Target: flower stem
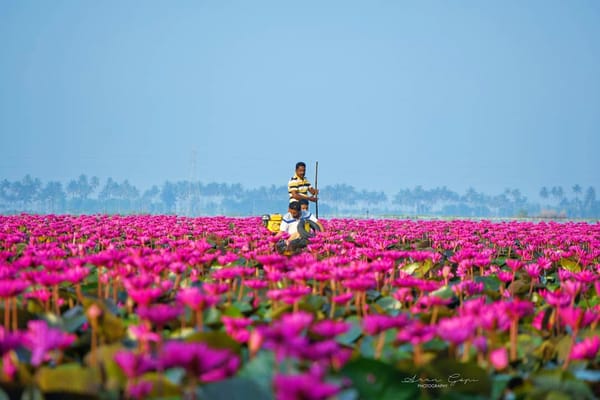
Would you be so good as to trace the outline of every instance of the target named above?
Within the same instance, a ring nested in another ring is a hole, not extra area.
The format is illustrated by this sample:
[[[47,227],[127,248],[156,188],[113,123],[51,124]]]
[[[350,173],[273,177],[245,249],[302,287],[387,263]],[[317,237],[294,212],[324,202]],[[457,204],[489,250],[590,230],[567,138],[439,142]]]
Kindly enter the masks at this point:
[[[569,345],[569,351],[567,352],[567,356],[563,364],[562,369],[565,372],[568,368],[570,363],[571,357],[571,351],[573,347],[574,346],[578,331],[576,328],[573,332]]]
[[[196,326],[196,327],[199,332],[202,332],[203,330],[203,313],[201,309],[197,309],[199,310],[195,310]]]
[[[59,297],[58,286],[59,285],[54,285],[53,288],[53,293],[54,309],[55,313],[57,316],[60,315]]]
[[[6,331],[8,331],[10,327],[10,299],[5,297],[4,302],[4,327]]]
[[[420,366],[422,364],[423,360],[422,347],[421,343],[418,343],[413,345],[413,361],[416,366]]]
[[[333,319],[333,318],[335,314],[335,310],[336,306],[335,302],[331,301],[330,313],[329,314],[329,319]]]
[[[12,328],[15,333],[18,329],[18,314],[17,316],[18,309],[17,305],[18,306],[17,302],[18,302],[16,297],[14,297],[12,298],[13,302],[12,321]]]
[[[375,351],[374,355],[375,359],[380,359],[380,358],[382,354],[385,343],[385,335],[386,333],[387,332],[383,331],[379,333],[375,346]]]
[[[517,346],[518,324],[518,320],[517,318],[513,318],[511,322],[510,331],[510,358],[511,362],[516,360],[517,358]]]

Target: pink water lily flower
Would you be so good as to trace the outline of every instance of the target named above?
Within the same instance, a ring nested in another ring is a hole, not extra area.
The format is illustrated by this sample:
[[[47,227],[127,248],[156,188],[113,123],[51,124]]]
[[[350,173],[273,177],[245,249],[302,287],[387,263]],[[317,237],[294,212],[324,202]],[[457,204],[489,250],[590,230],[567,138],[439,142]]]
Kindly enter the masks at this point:
[[[462,317],[445,318],[440,320],[437,326],[437,334],[443,339],[457,345],[462,343],[473,336],[476,328],[476,321],[475,317],[469,316],[464,316]]]
[[[23,340],[23,336],[21,332],[14,332],[12,333],[0,325],[0,356],[2,356],[11,350],[15,349],[20,346]]]
[[[53,350],[62,350],[68,348],[76,339],[76,335],[63,332],[57,328],[52,328],[47,325],[46,321],[40,320],[33,320],[28,322],[28,329],[25,334],[23,340],[24,346],[31,351],[31,364],[34,366],[39,366],[45,361],[49,359],[49,352]]]
[[[140,376],[146,372],[156,369],[157,365],[156,361],[147,353],[135,353],[130,351],[120,350],[114,355],[114,360],[123,371],[125,375],[128,379],[132,380]]]
[[[600,336],[592,336],[594,337],[589,337],[573,345],[569,358],[577,360],[594,360],[600,348]]]
[[[240,361],[238,356],[226,349],[213,349],[204,343],[198,342],[183,342],[171,340],[165,343],[159,357],[159,364],[163,368],[181,367],[201,381],[204,382],[211,382],[220,380],[232,375],[237,371]]]
[[[148,306],[141,306],[136,310],[141,319],[145,319],[158,326],[163,326],[167,323],[179,317],[183,311],[180,305],[158,304]]]
[[[137,382],[131,381],[127,382],[126,388],[126,392],[129,398],[133,399],[138,400],[146,399],[152,391],[154,385],[152,381],[141,380]]]
[[[325,400],[330,398],[338,393],[340,389],[337,385],[323,381],[323,379],[315,374],[308,373],[306,374],[284,375],[279,374],[275,375],[273,383],[277,400]]]
[[[6,299],[7,298],[11,298],[16,296],[20,294],[27,289],[30,285],[30,283],[26,281],[17,279],[0,279],[0,298]]]
[[[332,297],[332,301],[337,304],[344,304],[350,301],[354,295],[353,292],[348,292],[342,294],[336,295]]]
[[[248,341],[250,337],[250,332],[247,328],[253,323],[253,319],[241,317],[236,317],[222,316],[221,319],[225,327],[227,334],[240,343],[244,343]]]
[[[436,332],[436,328],[432,326],[426,325],[421,322],[417,320],[409,324],[405,327],[399,330],[397,336],[397,340],[401,342],[409,342],[414,345],[424,343],[429,341],[434,338]]]
[[[389,329],[396,328],[401,328],[405,326],[409,323],[409,317],[405,314],[400,314],[396,316],[377,314],[373,314],[371,315],[367,315],[363,318],[362,322],[362,326],[365,333],[369,335],[376,335],[380,333]]]
[[[327,319],[328,320],[323,320],[316,323],[310,328],[311,331],[324,338],[332,338],[336,336],[344,333],[349,330],[351,325],[349,323],[342,321],[335,321]]]
[[[492,365],[497,371],[504,370],[509,364],[509,360],[507,348],[501,347],[490,352],[489,358]]]
[[[194,311],[203,310],[216,304],[219,300],[218,296],[211,294],[207,294],[203,292],[203,291],[196,287],[190,287],[188,288],[182,288],[178,291],[177,296],[177,300]]]

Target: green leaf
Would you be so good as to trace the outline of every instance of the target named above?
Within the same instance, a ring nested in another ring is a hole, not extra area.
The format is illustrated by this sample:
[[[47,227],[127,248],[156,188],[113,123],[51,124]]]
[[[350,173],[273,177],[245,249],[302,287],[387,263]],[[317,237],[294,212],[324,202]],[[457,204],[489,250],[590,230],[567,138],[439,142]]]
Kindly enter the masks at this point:
[[[160,374],[156,372],[150,372],[143,374],[140,378],[141,381],[150,382],[152,383],[152,389],[148,397],[159,397],[161,398],[173,396],[181,396],[181,391],[180,386],[173,383],[163,374]]]
[[[216,325],[220,324],[221,318],[221,311],[213,307],[212,307],[203,312],[204,323],[207,325]],[[241,312],[240,315],[241,317]]]
[[[494,276],[479,276],[475,277],[475,282],[482,282],[484,283],[484,287],[485,289],[493,292],[497,292],[499,290],[500,286],[500,281],[498,277]]]
[[[274,320],[279,319],[282,315],[291,311],[293,306],[285,304],[275,309],[270,309],[265,316],[266,319],[270,319]]]
[[[21,397],[21,400],[44,400],[44,396],[40,390],[40,389],[34,386],[30,386],[26,388],[25,389]]]
[[[419,396],[419,391],[418,386],[412,381],[412,377],[407,374],[400,371],[388,364],[375,360],[361,357],[346,364],[341,371],[341,374],[351,380],[354,388],[358,391],[360,399],[396,400],[409,399],[411,400]]]
[[[205,385],[200,389],[201,399],[222,400],[244,400],[248,399],[259,400],[272,400],[273,398],[269,390],[267,391],[254,381],[250,379],[239,377],[235,377],[230,379],[225,380]]]
[[[413,275],[418,268],[419,270],[420,264],[416,263],[412,263],[406,265],[401,268],[402,271],[408,274]]]
[[[64,364],[54,368],[48,367],[41,367],[36,374],[35,379],[38,385],[43,392],[67,392],[83,394],[96,394],[100,388],[100,377],[97,371],[91,368],[84,368],[80,365],[76,363]]]
[[[126,336],[126,327],[123,322],[123,320],[111,311],[112,307],[105,301],[88,299],[85,299],[83,304],[86,315],[88,309],[93,305],[98,306],[102,311],[98,319],[98,334],[104,339],[106,343],[114,343],[119,341]]]
[[[362,334],[362,329],[360,320],[356,315],[348,317],[345,321],[351,325],[349,330],[343,334],[337,336],[336,339],[337,342],[344,345],[351,346]]]
[[[69,310],[63,314],[62,319],[62,328],[67,332],[72,333],[74,332],[87,322],[87,317],[84,312],[83,308],[80,305]]]
[[[576,378],[580,380],[584,380],[590,382],[600,382],[600,371],[598,370],[582,369],[578,369],[573,372]]]
[[[385,296],[387,297],[382,297],[377,300],[376,304],[380,306],[387,314],[394,315],[398,312],[397,311],[401,309],[401,303],[397,300],[394,298],[390,296]]]
[[[115,343],[117,344],[99,346],[97,349],[96,357],[101,366],[104,371],[106,380],[105,385],[108,390],[118,390],[124,387],[127,380],[123,372],[114,360],[115,354],[120,350],[126,350],[121,343]],[[89,352],[86,358],[89,362],[90,355]]]
[[[179,385],[181,385],[186,375],[187,371],[183,368],[170,368],[165,371],[164,372],[165,378],[174,384]]]
[[[360,346],[360,352],[361,356],[368,358],[374,358],[375,352],[374,345],[375,347],[375,340],[373,336],[365,336],[361,339]]]
[[[509,382],[513,378],[507,374],[500,374],[493,377],[492,382],[492,390],[490,398],[493,399],[499,399],[503,398],[502,394],[503,394]]]
[[[205,343],[210,347],[216,349],[227,349],[232,351],[238,354],[241,350],[241,345],[229,336],[226,332],[222,331],[210,331],[206,332],[197,332],[185,338],[186,342],[201,342]]]
[[[534,336],[526,334],[519,334],[518,337],[517,344],[519,353],[526,355],[532,354],[542,345],[543,341],[541,337],[536,335]]]
[[[310,295],[306,298],[305,302],[316,310],[322,310],[327,300],[325,297],[318,295]]]
[[[554,396],[566,394],[571,398],[584,400],[589,399],[595,399],[594,395],[588,385],[584,382],[579,380],[572,374],[568,371],[563,371],[559,369],[553,370],[545,370],[537,372],[531,377],[533,384],[536,389],[532,395],[539,394],[548,394],[555,392]]]
[[[571,349],[571,337],[567,335],[564,335],[561,339],[557,341],[555,347],[557,354],[557,356],[558,360],[562,362],[562,361],[566,360],[568,356]]]
[[[552,390],[554,391],[550,391],[545,397],[545,400],[571,400],[572,398],[571,396],[566,393],[560,391]]]
[[[242,301],[236,301],[234,302],[233,303],[233,307],[234,306],[242,313],[247,313],[252,311],[254,309],[253,308],[248,302]]]
[[[243,317],[243,314],[239,307],[234,304],[233,304],[229,306],[223,311],[222,315],[230,317],[237,317],[235,318]]]
[[[353,389],[348,389],[344,390],[337,394],[336,399],[337,400],[359,400],[359,394],[357,390],[352,388]]]
[[[448,385],[445,389],[448,391],[489,396],[491,392],[492,386],[491,381],[486,371],[473,362],[465,363],[461,363],[456,360],[444,358],[433,360],[424,367],[422,376]]]
[[[441,287],[432,292],[430,292],[430,295],[444,299],[449,299],[453,297],[454,293],[451,287],[453,285],[445,285]]]
[[[272,381],[276,367],[274,355],[271,351],[260,351],[255,357],[245,364],[243,366],[237,374],[238,377],[248,379],[253,381],[268,393],[271,393]]]
[[[559,263],[565,269],[571,272],[578,273],[576,272],[581,272],[581,267],[578,263],[578,262],[572,259],[568,258],[562,258]]]
[[[417,277],[422,278],[424,278],[427,274],[433,267],[433,263],[430,259],[426,259],[419,269],[417,271]]]

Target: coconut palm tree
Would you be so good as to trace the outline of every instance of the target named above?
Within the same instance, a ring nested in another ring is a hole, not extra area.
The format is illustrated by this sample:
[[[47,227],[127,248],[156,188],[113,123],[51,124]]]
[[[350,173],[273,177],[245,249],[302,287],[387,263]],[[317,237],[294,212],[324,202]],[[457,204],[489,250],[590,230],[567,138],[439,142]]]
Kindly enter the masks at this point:
[[[45,204],[44,210],[48,210],[52,213],[56,213],[58,210],[62,210],[66,201],[66,194],[64,190],[61,182],[55,181],[50,181],[41,189],[38,195],[39,199]]]

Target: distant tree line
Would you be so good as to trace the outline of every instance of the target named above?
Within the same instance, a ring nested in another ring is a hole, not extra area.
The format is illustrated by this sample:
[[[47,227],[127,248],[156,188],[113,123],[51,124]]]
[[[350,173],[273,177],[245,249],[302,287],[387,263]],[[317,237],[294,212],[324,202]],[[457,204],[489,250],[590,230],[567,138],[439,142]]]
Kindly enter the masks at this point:
[[[0,213],[9,214],[24,212],[44,214],[92,214],[97,213],[120,214],[173,214],[191,216],[226,215],[231,216],[247,216],[286,211],[288,194],[286,185],[254,188],[244,188],[241,184],[209,183],[182,181],[166,181],[161,185],[155,185],[143,192],[127,180],[119,182],[109,177],[102,185],[98,177],[83,175],[64,184],[58,181],[43,182],[28,175],[17,181],[0,180]],[[531,202],[517,189],[505,189],[502,193],[494,195],[485,194],[470,188],[462,195],[445,187],[425,189],[420,185],[410,189],[400,189],[391,199],[382,191],[359,190],[345,183],[320,187],[319,215],[327,218],[348,216],[363,217],[426,216],[500,218],[524,217],[596,219],[600,217],[600,202],[593,187],[584,188],[576,183],[568,192],[560,186],[541,188],[539,193],[543,204]]]

